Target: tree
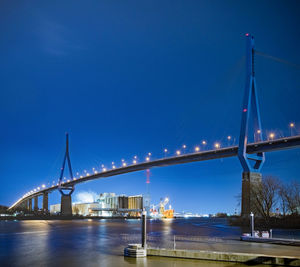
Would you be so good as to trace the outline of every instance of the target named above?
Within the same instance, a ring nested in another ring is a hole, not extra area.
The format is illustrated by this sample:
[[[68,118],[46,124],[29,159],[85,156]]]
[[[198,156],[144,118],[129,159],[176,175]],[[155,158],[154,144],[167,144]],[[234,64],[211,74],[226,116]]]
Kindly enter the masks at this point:
[[[281,203],[281,206],[284,214],[289,213],[293,215],[295,215],[299,214],[300,204],[300,183],[296,181],[289,182],[291,183],[281,185],[279,191],[279,195]]]
[[[280,183],[278,179],[274,177],[270,176],[265,176],[267,177],[263,177],[262,183],[254,184],[251,189],[251,194],[253,199],[253,205],[255,209],[254,212],[258,214],[259,216],[263,217],[266,223],[268,223],[271,215],[271,212],[273,208],[277,201],[277,193],[280,187]]]

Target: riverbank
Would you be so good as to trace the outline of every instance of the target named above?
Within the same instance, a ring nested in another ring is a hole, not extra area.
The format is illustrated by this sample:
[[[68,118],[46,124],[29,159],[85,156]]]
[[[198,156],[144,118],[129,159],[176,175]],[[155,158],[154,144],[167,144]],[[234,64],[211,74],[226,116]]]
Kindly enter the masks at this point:
[[[300,216],[298,215],[289,215],[291,216],[277,217],[271,217],[267,220],[266,220],[262,218],[255,218],[254,225],[255,225],[255,229],[263,231],[267,231],[271,229],[279,229],[277,228],[284,229],[300,229]],[[249,218],[237,217],[228,217],[229,225],[233,226],[246,227],[250,227],[250,220]]]

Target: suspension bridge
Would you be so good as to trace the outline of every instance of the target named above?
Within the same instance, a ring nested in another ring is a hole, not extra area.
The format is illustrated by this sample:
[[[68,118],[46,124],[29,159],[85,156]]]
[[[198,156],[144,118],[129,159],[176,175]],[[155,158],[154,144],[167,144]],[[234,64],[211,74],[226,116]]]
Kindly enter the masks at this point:
[[[58,183],[48,186],[43,185],[28,192],[18,199],[9,209],[15,209],[19,207],[23,207],[30,211],[34,210],[38,211],[38,197],[42,195],[42,208],[44,212],[48,212],[48,195],[55,190],[59,190],[61,194],[61,215],[72,215],[72,200],[71,196],[75,189],[75,185],[92,180],[106,178],[127,173],[145,170],[152,168],[203,161],[232,157],[238,157],[243,170],[242,175],[242,199],[241,214],[245,216],[250,214],[253,204],[251,198],[251,189],[253,185],[261,182],[262,178],[261,169],[265,160],[265,153],[275,151],[296,148],[300,147],[300,135],[274,139],[275,136],[271,134],[269,140],[263,140],[255,77],[254,64],[254,57],[255,53],[261,53],[256,51],[254,47],[254,39],[252,35],[246,34],[247,45],[246,52],[246,78],[244,98],[241,111],[242,115],[240,135],[238,146],[221,147],[217,142],[212,150],[200,151],[198,146],[193,153],[182,154],[178,150],[175,156],[166,157],[159,159],[152,160],[150,156],[143,162],[139,162],[135,158],[130,165],[124,162],[118,168],[114,164],[110,170],[103,167],[101,171],[93,170],[92,174],[85,172],[85,175],[74,177],[72,170],[69,152],[69,144],[68,133],[66,136],[66,149],[60,176]],[[66,165],[68,165],[70,176],[70,180],[64,181],[63,176]],[[249,135],[254,136],[254,142],[248,143]],[[295,127],[294,123],[291,123],[290,127]],[[249,131],[253,128],[253,132]]]

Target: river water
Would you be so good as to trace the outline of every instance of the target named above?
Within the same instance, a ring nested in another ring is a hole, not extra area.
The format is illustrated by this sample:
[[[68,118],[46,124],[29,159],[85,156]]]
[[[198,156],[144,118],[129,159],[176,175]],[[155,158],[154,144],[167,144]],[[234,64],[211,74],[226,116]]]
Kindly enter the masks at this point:
[[[60,220],[52,221],[39,220],[17,221],[0,221],[0,266],[95,266],[138,266],[145,267],[174,266],[178,267],[189,266],[207,266],[211,267],[230,266],[240,266],[240,264],[195,260],[154,257],[149,257],[141,259],[124,258],[123,253],[124,247],[129,243],[140,242],[140,233],[141,221],[137,219],[128,220],[110,219],[95,220],[88,219],[86,220]],[[175,248],[190,249],[219,249],[224,250],[238,242],[239,237],[243,230],[238,227],[229,226],[226,219],[210,218],[193,218],[188,219],[158,220],[147,220],[148,245],[155,247],[164,247],[173,248],[175,235]],[[282,237],[287,236],[300,239],[300,230],[296,231],[274,231],[274,234]],[[250,248],[237,245],[235,249],[243,251]],[[269,247],[262,247],[263,250]]]

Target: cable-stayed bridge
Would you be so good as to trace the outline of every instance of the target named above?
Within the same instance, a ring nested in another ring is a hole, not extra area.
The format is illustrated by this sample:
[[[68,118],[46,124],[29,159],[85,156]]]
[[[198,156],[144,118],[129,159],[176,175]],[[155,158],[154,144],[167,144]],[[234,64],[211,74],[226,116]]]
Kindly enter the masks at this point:
[[[48,194],[55,190],[59,190],[61,194],[61,214],[68,215],[72,214],[71,200],[71,196],[77,184],[89,181],[148,169],[156,167],[161,167],[187,163],[217,159],[237,156],[241,163],[243,169],[242,180],[242,202],[241,215],[248,215],[252,208],[251,189],[253,185],[261,182],[262,177],[260,172],[265,160],[265,153],[274,151],[283,150],[300,147],[300,135],[293,136],[275,139],[273,133],[266,142],[262,137],[262,129],[256,87],[254,64],[254,57],[255,53],[253,36],[246,34],[247,46],[246,81],[244,99],[241,110],[242,116],[239,143],[237,146],[233,146],[221,148],[217,143],[214,150],[200,151],[196,150],[194,153],[184,154],[178,153],[174,156],[153,160],[148,156],[145,162],[138,162],[135,158],[129,166],[124,161],[121,167],[112,166],[112,170],[104,168],[100,171],[93,170],[92,174],[86,173],[84,176],[74,177],[72,171],[69,149],[68,134],[66,141],[66,150],[59,180],[57,184],[47,187],[44,185],[28,192],[16,201],[9,209],[13,209],[22,206],[29,210],[38,210],[38,197],[43,195],[43,211],[48,212]],[[63,179],[63,174],[67,163],[71,178],[65,182]],[[254,142],[249,144],[248,143],[249,136],[254,136]],[[295,127],[294,123],[290,123],[290,127]],[[248,131],[253,128],[253,133]],[[34,206],[31,204],[34,199]]]

